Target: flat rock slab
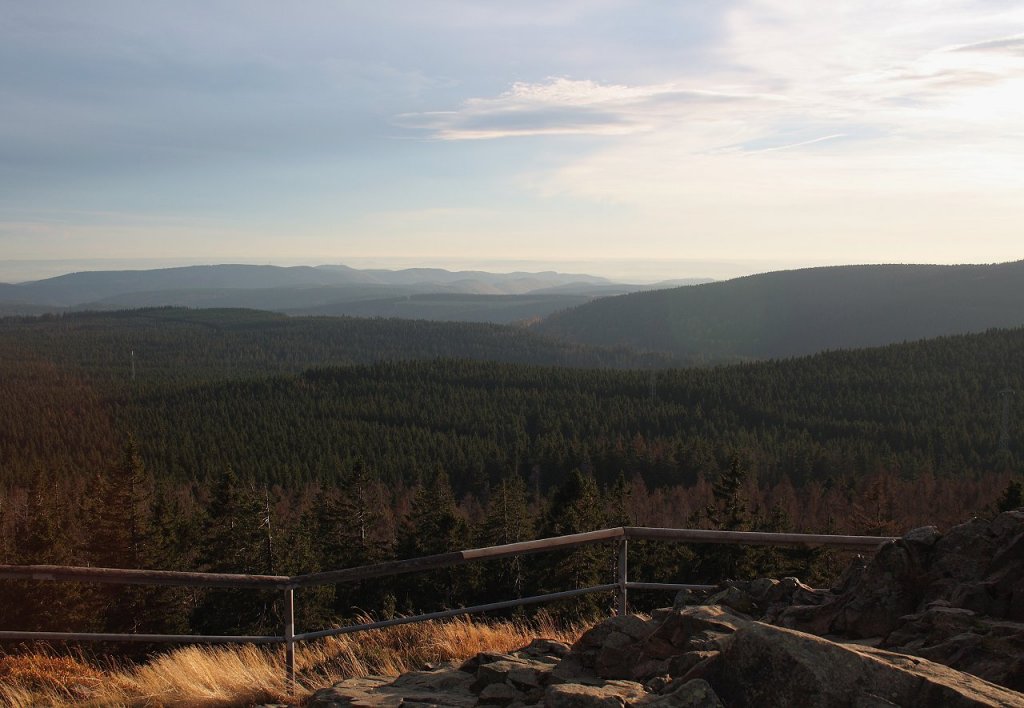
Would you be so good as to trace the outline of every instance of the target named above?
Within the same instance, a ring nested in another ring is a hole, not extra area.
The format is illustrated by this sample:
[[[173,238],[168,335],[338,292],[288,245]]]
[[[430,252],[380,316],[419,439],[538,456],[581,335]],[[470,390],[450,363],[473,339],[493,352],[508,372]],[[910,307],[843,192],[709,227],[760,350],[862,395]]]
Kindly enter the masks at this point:
[[[316,692],[305,705],[311,708],[341,708],[351,706],[373,707],[378,706],[391,707],[406,706],[440,706],[456,708],[470,708],[477,705],[477,697],[468,689],[474,678],[452,666],[446,666],[436,670],[411,672],[397,678],[377,676],[344,680],[331,687]]]
[[[579,684],[558,684],[550,686],[544,694],[544,705],[550,708],[619,708],[636,704],[645,698],[643,688],[638,684],[625,681],[613,681],[601,686],[591,686]]]
[[[1024,695],[978,678],[923,659],[858,645],[841,645],[815,636],[751,621],[737,630],[703,677],[710,682],[724,703],[732,708],[792,705],[807,708],[830,708],[876,706],[967,708],[995,706],[1024,708]]]

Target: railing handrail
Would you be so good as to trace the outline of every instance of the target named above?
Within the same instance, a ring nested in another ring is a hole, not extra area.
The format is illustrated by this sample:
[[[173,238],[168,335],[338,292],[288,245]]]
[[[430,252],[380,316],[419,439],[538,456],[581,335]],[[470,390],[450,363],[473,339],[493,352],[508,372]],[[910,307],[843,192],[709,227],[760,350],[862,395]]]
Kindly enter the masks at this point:
[[[490,560],[568,548],[624,538],[625,534],[623,526],[601,530],[465,550],[411,559],[392,561],[312,574],[293,576],[291,580],[296,587],[359,581],[366,579],[457,566],[471,561]]]
[[[110,584],[151,585],[174,587],[204,587],[270,589],[288,587],[292,580],[291,576],[264,575],[131,569],[80,566],[44,565],[0,565],[0,579],[12,579]]]
[[[633,540],[657,540],[699,543],[733,543],[747,545],[766,545],[807,547],[824,546],[852,549],[873,550],[882,544],[896,540],[896,537],[876,537],[872,536],[792,533],[731,531],[698,529],[683,529],[648,527],[624,527],[624,537]]]
[[[635,527],[616,527],[608,529],[459,551],[330,571],[292,576],[236,574],[45,565],[0,565],[0,579],[168,586],[247,588],[284,591],[283,633],[279,636],[182,635],[0,631],[0,640],[192,642],[197,643],[280,643],[285,645],[285,663],[289,685],[294,685],[295,671],[294,647],[297,642],[394,625],[514,607],[599,592],[617,591],[617,612],[625,613],[628,590],[670,590],[684,588],[707,587],[679,584],[630,582],[627,576],[627,547],[630,540],[811,547],[826,546],[857,550],[873,550],[896,539],[887,537]],[[294,624],[294,592],[296,588],[359,581],[367,579],[451,567],[472,561],[490,560],[589,545],[614,540],[619,548],[615,583],[377,622],[319,631],[296,634]]]
[[[80,566],[42,565],[0,565],[0,579],[13,579],[115,584],[266,589],[282,589],[341,583],[456,566],[472,561],[497,559],[570,548],[619,539],[699,543],[812,547],[821,546],[863,550],[872,550],[896,537],[764,532],[754,532],[646,527],[615,527],[601,530],[472,549],[322,572],[288,576],[129,569]]]

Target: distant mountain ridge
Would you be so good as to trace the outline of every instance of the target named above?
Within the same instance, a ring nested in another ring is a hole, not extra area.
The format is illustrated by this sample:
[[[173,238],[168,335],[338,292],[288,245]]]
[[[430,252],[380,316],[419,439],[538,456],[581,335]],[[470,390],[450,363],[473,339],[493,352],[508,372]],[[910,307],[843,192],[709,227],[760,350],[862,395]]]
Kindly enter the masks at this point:
[[[691,287],[633,293],[601,299],[552,315],[536,325],[537,331],[578,343],[627,346],[689,358],[697,356],[712,360],[760,359],[799,356],[832,349],[857,348],[1024,324],[1024,261],[987,265],[870,265],[825,267],[767,273]]]
[[[361,270],[342,265],[292,266],[227,264],[140,270],[78,272],[26,283],[0,285],[0,314],[34,314],[45,311],[93,309],[100,310],[163,306],[254,308],[296,314],[379,316],[505,323],[538,318],[597,297],[659,286],[621,284],[595,275],[558,273],[553,271],[498,273],[420,268],[400,270]]]
[[[612,281],[594,276],[548,272],[495,274],[478,271],[451,272],[438,269],[376,270],[359,270],[340,265],[322,266],[290,266],[222,264],[143,270],[106,271],[84,271],[16,285],[5,285],[0,295],[6,298],[17,295],[21,301],[62,306],[73,306],[125,294],[193,289],[255,289],[367,285],[374,286],[455,286],[456,290],[472,292],[476,284],[506,294],[517,294],[541,288],[577,283],[589,285],[610,285]]]

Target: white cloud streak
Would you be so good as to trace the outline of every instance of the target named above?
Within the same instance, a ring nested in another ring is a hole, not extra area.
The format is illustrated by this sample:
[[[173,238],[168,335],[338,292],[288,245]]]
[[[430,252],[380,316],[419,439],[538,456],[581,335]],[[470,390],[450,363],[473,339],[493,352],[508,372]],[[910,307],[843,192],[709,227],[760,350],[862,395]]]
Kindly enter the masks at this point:
[[[755,101],[782,101],[780,97],[732,88],[707,89],[690,87],[680,83],[635,86],[603,84],[590,80],[575,80],[563,77],[554,77],[539,83],[518,82],[495,98],[470,98],[458,110],[400,115],[396,121],[400,126],[426,130],[435,138],[443,140],[471,140],[550,135],[591,135],[620,136],[653,131],[691,115],[698,115],[711,106],[728,106]]]

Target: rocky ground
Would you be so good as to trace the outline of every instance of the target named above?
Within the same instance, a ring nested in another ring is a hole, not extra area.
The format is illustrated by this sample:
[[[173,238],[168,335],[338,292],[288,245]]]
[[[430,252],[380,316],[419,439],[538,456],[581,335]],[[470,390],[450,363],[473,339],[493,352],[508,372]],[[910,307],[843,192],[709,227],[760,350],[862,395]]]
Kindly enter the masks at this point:
[[[462,664],[435,666],[396,678],[372,677],[348,680],[316,693],[306,705],[324,708],[331,706],[624,706],[628,705],[713,707],[784,706],[874,708],[884,706],[1024,706],[1024,576],[1024,510],[1004,513],[991,521],[969,521],[942,534],[932,527],[918,529],[881,549],[869,562],[856,562],[834,590],[813,590],[793,578],[726,583],[708,599],[681,592],[673,608],[655,611],[651,617],[627,616],[610,618],[591,629],[572,647],[542,638],[511,654],[482,653]]]

